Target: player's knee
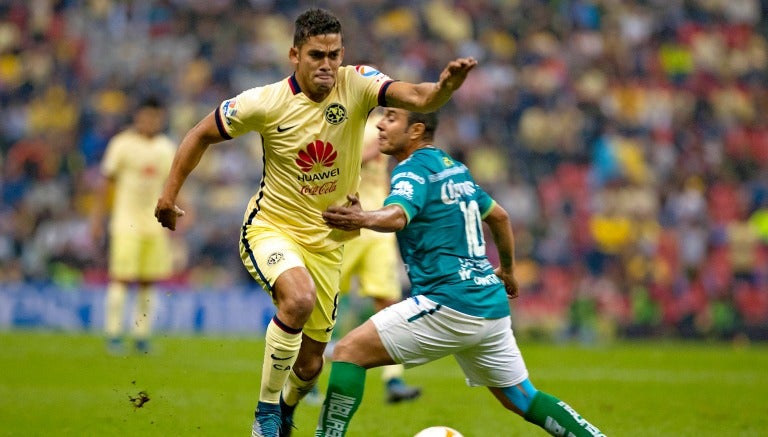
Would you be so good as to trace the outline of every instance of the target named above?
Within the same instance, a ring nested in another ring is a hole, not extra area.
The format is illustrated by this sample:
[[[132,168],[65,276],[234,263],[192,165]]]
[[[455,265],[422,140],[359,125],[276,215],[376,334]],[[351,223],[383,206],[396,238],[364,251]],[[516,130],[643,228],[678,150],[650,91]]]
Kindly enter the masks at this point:
[[[334,346],[332,357],[333,361],[355,362],[356,357],[355,353],[358,349],[354,344],[350,337],[344,337],[336,343],[335,348]]]
[[[299,322],[302,326],[309,318],[314,308],[316,300],[316,295],[314,291],[296,290],[292,290],[291,292],[285,293],[278,299],[278,306],[280,311],[290,315],[292,319]]]

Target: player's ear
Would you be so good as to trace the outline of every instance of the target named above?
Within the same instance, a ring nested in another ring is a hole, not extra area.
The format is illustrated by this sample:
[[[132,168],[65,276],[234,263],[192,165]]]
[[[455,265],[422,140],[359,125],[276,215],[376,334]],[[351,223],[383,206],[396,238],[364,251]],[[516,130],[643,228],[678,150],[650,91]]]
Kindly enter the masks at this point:
[[[414,123],[409,127],[410,131],[410,136],[412,139],[416,139],[422,137],[425,131],[425,127],[426,127],[424,123],[420,123],[416,122],[418,123]]]
[[[291,47],[289,50],[289,59],[294,65],[298,64],[299,60],[299,48],[295,47]]]

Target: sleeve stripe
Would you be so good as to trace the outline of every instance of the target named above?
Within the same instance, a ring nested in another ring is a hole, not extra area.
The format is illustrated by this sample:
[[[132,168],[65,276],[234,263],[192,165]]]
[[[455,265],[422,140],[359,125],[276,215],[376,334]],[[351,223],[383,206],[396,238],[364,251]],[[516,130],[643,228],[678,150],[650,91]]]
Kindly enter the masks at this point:
[[[387,82],[380,88],[378,98],[378,105],[382,107],[386,107],[387,106],[386,97],[386,92],[389,87],[393,82],[394,84],[394,80],[391,80]]]
[[[224,123],[221,117],[221,111],[219,106],[214,111],[216,124],[219,132],[222,137],[228,140],[234,138],[225,130]]]
[[[484,220],[491,212],[497,204],[497,203],[495,200],[491,199],[491,202],[487,210],[482,213],[480,218]]]
[[[397,200],[393,199],[392,200],[386,199],[390,201],[385,201],[383,205],[385,205],[384,206],[395,205],[401,208],[405,214],[406,218],[406,225],[410,223],[412,218],[409,213],[409,210],[406,204]]]

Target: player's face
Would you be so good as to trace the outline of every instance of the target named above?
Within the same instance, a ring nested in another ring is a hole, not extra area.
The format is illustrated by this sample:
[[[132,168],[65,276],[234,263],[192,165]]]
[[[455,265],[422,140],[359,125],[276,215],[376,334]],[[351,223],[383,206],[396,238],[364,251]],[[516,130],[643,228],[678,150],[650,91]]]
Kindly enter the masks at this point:
[[[138,110],[134,118],[134,128],[142,135],[148,137],[152,137],[161,132],[165,128],[166,115],[165,111],[159,108],[145,107]]]
[[[338,71],[343,59],[344,49],[342,45],[342,39],[340,34],[325,34],[310,37],[300,48],[292,47],[289,56],[295,67],[296,77],[303,91],[314,101],[322,101],[331,91],[335,85]]]
[[[376,126],[379,131],[378,139],[380,152],[388,155],[395,156],[399,161],[407,157],[409,142],[412,137],[411,126],[408,125],[408,113],[406,110],[397,108],[386,108],[384,115]]]

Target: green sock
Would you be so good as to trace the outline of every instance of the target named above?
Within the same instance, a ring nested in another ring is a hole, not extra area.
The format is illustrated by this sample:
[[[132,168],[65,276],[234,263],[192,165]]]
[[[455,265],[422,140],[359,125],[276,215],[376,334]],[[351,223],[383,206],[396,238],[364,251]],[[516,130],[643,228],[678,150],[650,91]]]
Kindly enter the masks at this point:
[[[597,428],[591,424],[566,403],[546,393],[539,391],[535,396],[528,411],[523,417],[528,421],[541,427],[553,436],[560,437],[605,437],[603,433]]]
[[[332,362],[328,386],[319,421],[315,434],[316,437],[337,436],[344,436],[350,421],[362,401],[366,375],[366,369],[358,365],[346,362]]]

